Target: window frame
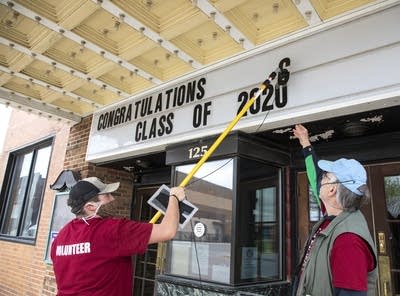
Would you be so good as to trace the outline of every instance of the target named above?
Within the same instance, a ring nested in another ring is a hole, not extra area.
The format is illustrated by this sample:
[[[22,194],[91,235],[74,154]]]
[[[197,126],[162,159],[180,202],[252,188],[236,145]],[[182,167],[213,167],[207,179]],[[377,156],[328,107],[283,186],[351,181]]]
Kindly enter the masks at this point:
[[[35,245],[37,239],[43,201],[46,190],[47,178],[48,178],[54,145],[54,136],[49,137],[13,150],[9,151],[7,163],[1,188],[0,199],[0,240],[2,240]],[[23,199],[21,212],[18,218],[17,235],[10,235],[2,233],[6,222],[6,213],[9,209],[10,199],[10,192],[12,188],[15,175],[16,163],[19,158],[20,157],[31,152],[33,153],[32,159],[30,165],[28,180]],[[46,177],[44,181],[44,185],[38,206],[37,227],[34,237],[30,238],[26,236],[22,236],[22,225],[24,221],[27,210],[26,208],[29,204],[28,195],[31,189],[33,178],[33,174],[37,159],[39,150],[46,147],[50,148]]]
[[[283,208],[284,200],[284,168],[280,165],[264,161],[265,160],[256,159],[243,156],[237,156],[238,167],[236,169],[236,180],[238,188],[237,189],[236,197],[234,198],[236,211],[235,215],[235,219],[239,219],[241,207],[239,203],[239,199],[238,195],[242,192],[244,185],[240,180],[240,175],[241,173],[240,168],[242,161],[254,161],[266,166],[274,167],[278,171],[277,174],[278,179],[273,182],[265,176],[246,184],[251,188],[255,188],[261,185],[276,185],[276,210],[275,214],[277,215],[275,222],[277,226],[278,236],[277,235],[278,241],[277,242],[279,246],[278,251],[279,255],[278,264],[279,273],[277,278],[265,279],[267,278],[257,278],[241,279],[240,256],[241,258],[241,242],[239,238],[240,236],[238,232],[241,231],[240,227],[236,224],[240,224],[240,221],[235,221],[236,231],[234,238],[234,251],[235,253],[234,258],[235,262],[233,268],[234,275],[233,284],[236,285],[253,285],[282,282],[285,278],[286,270],[286,258],[285,219],[285,212]],[[257,222],[254,224],[268,224],[264,222]]]
[[[220,161],[225,164],[218,166],[218,170],[224,167],[231,162],[232,162],[232,199],[231,218],[234,222],[234,198],[236,195],[236,156],[226,155],[210,159],[209,162],[216,162]],[[232,256],[234,255],[233,251],[234,245],[234,226],[231,227],[233,228],[229,231],[231,239],[230,244],[230,248],[229,252],[230,256],[229,263],[230,261],[229,272],[229,278],[227,282],[225,282],[213,279],[206,279],[202,276],[202,281],[215,284],[222,285],[232,285],[232,271],[234,268],[232,265],[234,261]],[[177,167],[181,166],[192,165],[194,167],[197,163],[188,162],[177,164],[171,167],[171,184],[176,184],[173,186],[177,186],[182,180],[177,181]],[[185,278],[189,280],[197,280],[197,277],[195,276],[176,274],[170,270],[172,261],[168,261],[166,264],[165,274],[169,275],[174,276]],[[187,241],[191,243],[194,243],[196,252],[195,255],[197,260],[198,253],[197,248],[199,248],[199,244],[205,243],[206,244],[214,242],[203,241],[203,238],[193,238],[189,240],[176,240],[179,241]],[[167,249],[167,258],[172,258],[173,239],[168,242]],[[196,216],[197,212],[195,215],[189,223],[191,225],[187,225],[184,227],[191,227],[190,233],[193,233],[194,222],[192,221],[197,221]],[[199,180],[204,178],[208,176],[208,173],[204,176],[199,177]],[[195,177],[199,173],[199,171],[193,176]],[[199,211],[203,211],[202,210],[199,206]],[[189,183],[186,187],[190,185],[190,181]],[[211,172],[215,172],[214,170]]]

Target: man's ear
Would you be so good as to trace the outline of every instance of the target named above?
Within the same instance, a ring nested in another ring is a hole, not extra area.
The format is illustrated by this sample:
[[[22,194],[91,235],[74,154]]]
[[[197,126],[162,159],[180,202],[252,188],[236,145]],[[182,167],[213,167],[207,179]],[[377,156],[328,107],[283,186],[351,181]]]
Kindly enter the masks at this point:
[[[93,205],[95,204],[88,202],[90,203],[86,203],[83,208],[84,210],[87,214],[95,211],[96,209],[96,205]]]
[[[332,184],[332,185],[329,190],[329,193],[332,195],[336,195],[337,187],[336,185]]]

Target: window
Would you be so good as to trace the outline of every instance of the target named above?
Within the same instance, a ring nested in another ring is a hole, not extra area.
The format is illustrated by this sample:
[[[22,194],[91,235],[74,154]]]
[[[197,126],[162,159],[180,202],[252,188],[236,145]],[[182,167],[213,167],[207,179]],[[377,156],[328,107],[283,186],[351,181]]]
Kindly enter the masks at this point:
[[[44,192],[50,157],[52,140],[47,140],[32,146],[16,151],[10,153],[1,195],[2,207],[1,218],[1,236],[5,237],[32,240],[36,238],[37,228],[42,200]]]
[[[282,238],[281,189],[281,169],[253,160],[243,158],[239,158],[239,194],[237,198],[237,209],[238,225],[237,240],[238,244],[237,255],[238,268],[236,268],[236,282],[241,283],[274,281],[281,280],[283,276],[282,265]]]
[[[188,224],[182,229],[178,233],[169,245],[168,253],[167,257],[170,258],[166,267],[166,272],[175,275],[215,282],[224,283],[230,283],[231,253],[232,211],[233,183],[233,159],[225,159],[206,162],[199,170],[185,188],[188,199],[200,209]],[[179,184],[190,171],[195,166],[191,164],[176,167],[174,184]],[[205,232],[201,237],[193,237],[193,228],[196,223],[200,223],[204,226]]]
[[[313,225],[322,218],[323,215],[317,202],[316,198],[313,193],[311,187],[309,186],[308,192],[309,202],[308,207],[309,205],[309,220],[312,224]],[[320,203],[322,202],[321,200]]]

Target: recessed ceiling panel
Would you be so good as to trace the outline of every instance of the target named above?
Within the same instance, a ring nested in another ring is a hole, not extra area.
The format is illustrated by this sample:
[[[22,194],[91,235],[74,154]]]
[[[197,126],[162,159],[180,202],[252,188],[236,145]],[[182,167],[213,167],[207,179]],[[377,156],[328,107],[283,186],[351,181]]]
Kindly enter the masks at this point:
[[[318,13],[321,19],[326,20],[348,11],[355,9],[362,6],[375,1],[369,0],[309,0],[313,5]]]
[[[65,81],[70,80],[70,74],[53,66],[40,61],[36,60],[23,69],[21,72],[22,73],[33,78],[54,86],[61,88],[65,87],[66,85]]]
[[[168,80],[188,72],[193,68],[179,59],[174,55],[170,53],[161,47],[157,47],[134,59],[129,62],[136,65],[161,80]]]
[[[225,16],[242,32],[254,43],[258,45],[303,28],[307,26],[307,23],[294,4],[289,0],[270,1],[260,0],[252,0],[244,2],[238,1],[240,4],[232,8],[225,12]]]
[[[119,67],[114,69],[113,71],[110,71],[103,75],[99,77],[99,80],[104,81],[105,83],[113,85],[119,89],[123,90],[127,93],[131,94],[142,91],[154,85],[153,83],[148,80],[143,78],[132,71],[127,70]]]
[[[172,42],[176,45],[184,50],[188,54],[203,64],[208,64],[235,54],[243,50],[242,46],[231,38],[228,34],[219,27],[213,21],[207,21],[207,22],[173,39]]]
[[[102,65],[106,62],[100,55],[85,47],[67,38],[63,38],[60,40],[45,52],[44,55],[62,64],[66,65],[79,71],[85,73],[91,72],[94,68]]]
[[[93,104],[85,103],[87,102],[79,101],[75,100],[68,96],[60,96],[51,103],[55,106],[59,107],[72,112],[79,115],[84,116],[91,113],[95,111],[96,109]]]
[[[46,88],[42,86],[26,80],[22,79],[18,77],[14,77],[14,78],[10,80],[6,83],[3,86],[8,89],[14,91],[15,93],[19,93],[28,97],[34,98],[38,100],[45,101],[50,101],[48,97],[45,95],[49,95],[49,90]]]
[[[123,53],[128,49],[131,49],[136,44],[144,41],[144,37],[138,32],[128,25],[124,23],[118,18],[103,10],[98,10],[86,19],[72,31],[79,35],[110,52],[115,55],[119,55]]]
[[[105,89],[105,88],[101,87],[91,84],[84,84],[83,86],[78,89],[75,90],[74,93],[80,96],[84,97],[102,105],[107,105],[115,102],[119,100],[119,96],[116,94]]]

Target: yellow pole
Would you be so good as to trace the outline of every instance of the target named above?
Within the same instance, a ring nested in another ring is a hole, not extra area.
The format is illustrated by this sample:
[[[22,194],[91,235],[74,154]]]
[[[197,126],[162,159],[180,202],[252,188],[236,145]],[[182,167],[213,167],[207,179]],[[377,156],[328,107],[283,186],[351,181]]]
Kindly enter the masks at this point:
[[[260,85],[259,89],[247,103],[246,103],[241,110],[220,135],[202,157],[185,178],[179,185],[181,187],[185,187],[190,180],[200,168],[207,160],[218,147],[225,138],[241,118],[248,110],[254,102],[258,96],[259,96],[275,77],[277,73],[272,72],[268,78]],[[153,224],[158,221],[162,214],[159,210],[149,222]]]

